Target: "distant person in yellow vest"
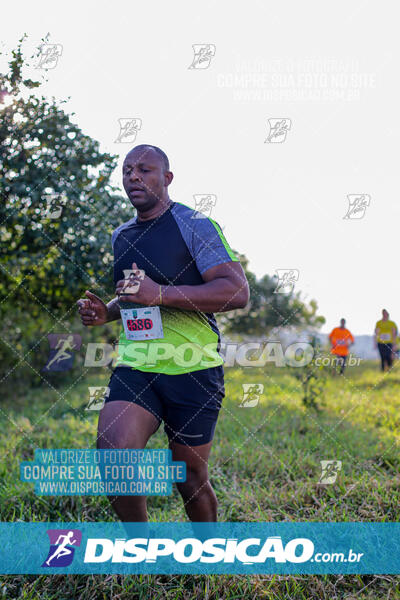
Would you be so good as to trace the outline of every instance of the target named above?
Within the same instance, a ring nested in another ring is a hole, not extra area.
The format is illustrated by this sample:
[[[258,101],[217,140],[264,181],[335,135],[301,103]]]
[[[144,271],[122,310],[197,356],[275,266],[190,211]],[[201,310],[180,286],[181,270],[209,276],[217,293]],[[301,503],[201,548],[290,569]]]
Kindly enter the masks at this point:
[[[388,370],[392,367],[393,361],[393,346],[395,345],[397,336],[397,327],[395,323],[389,319],[389,314],[387,310],[383,309],[382,314],[382,319],[376,323],[375,334],[375,345],[379,352],[381,360],[381,367],[382,371]]]
[[[345,327],[346,322],[343,317],[340,321],[340,326],[333,329],[329,336],[331,344],[331,353],[335,356],[338,363],[340,367],[340,374],[343,374],[345,369],[347,357],[349,352],[349,346],[354,343],[354,338],[350,331]]]

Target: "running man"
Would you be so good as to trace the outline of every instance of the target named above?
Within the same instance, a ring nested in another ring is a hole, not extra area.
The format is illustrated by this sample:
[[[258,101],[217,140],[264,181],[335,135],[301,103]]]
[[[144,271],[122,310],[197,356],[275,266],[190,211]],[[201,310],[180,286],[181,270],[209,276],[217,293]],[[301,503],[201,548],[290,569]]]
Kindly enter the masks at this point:
[[[49,362],[45,369],[50,370],[50,366],[53,364],[63,360],[70,359],[72,355],[67,351],[72,350],[76,347],[75,346],[73,338],[73,335],[69,335],[66,339],[60,338],[55,347],[58,351]]]
[[[208,461],[218,415],[225,392],[222,358],[219,353],[220,336],[213,313],[246,307],[249,297],[249,287],[240,263],[228,244],[218,224],[209,218],[193,218],[195,210],[169,198],[168,188],[173,178],[168,159],[163,151],[154,146],[140,145],[132,149],[125,158],[123,165],[123,185],[130,201],[138,214],[115,229],[112,235],[116,297],[107,304],[87,290],[86,299],[77,301],[83,325],[99,325],[122,318],[117,359],[109,384],[110,391],[99,417],[97,447],[101,449],[122,448],[143,449],[163,421],[174,461],[186,461],[187,481],[177,483],[189,520],[197,522],[212,522],[217,520],[217,500],[208,478]],[[119,518],[126,522],[147,521],[146,496],[108,496]],[[136,293],[117,298],[126,283],[123,276],[124,269],[142,269],[145,273]],[[135,305],[140,305],[129,318],[121,310]],[[159,329],[163,330],[159,338],[151,339],[151,329]],[[126,334],[138,336],[133,342]]]
[[[73,539],[73,531],[70,531],[65,535],[61,533],[56,542],[57,547],[55,551],[52,556],[50,556],[46,563],[49,567],[52,560],[57,557],[59,558],[63,556],[71,554],[71,550],[66,545],[73,545],[78,541]],[[59,541],[62,540],[62,542]]]
[[[349,348],[354,342],[354,338],[350,331],[345,326],[346,322],[344,318],[341,318],[339,327],[335,327],[330,334],[329,337],[331,344],[331,354],[335,356],[338,364],[340,365],[340,374],[344,374]]]
[[[382,319],[377,322],[376,325],[374,334],[374,343],[376,348],[378,349],[381,360],[381,369],[383,372],[391,369],[393,362],[393,347],[396,342],[397,334],[398,330],[396,325],[393,321],[389,320],[389,314],[387,310],[383,309],[382,312]]]

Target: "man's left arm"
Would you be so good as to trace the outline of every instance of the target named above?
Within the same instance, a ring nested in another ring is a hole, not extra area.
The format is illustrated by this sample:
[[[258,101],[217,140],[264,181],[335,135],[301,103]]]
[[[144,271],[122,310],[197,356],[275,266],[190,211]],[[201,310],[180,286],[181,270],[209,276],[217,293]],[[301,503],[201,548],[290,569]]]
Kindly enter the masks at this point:
[[[249,300],[249,286],[243,269],[240,262],[226,262],[210,268],[202,274],[204,284],[197,285],[161,286],[162,305],[189,310],[197,310],[203,312],[222,312],[245,307]]]

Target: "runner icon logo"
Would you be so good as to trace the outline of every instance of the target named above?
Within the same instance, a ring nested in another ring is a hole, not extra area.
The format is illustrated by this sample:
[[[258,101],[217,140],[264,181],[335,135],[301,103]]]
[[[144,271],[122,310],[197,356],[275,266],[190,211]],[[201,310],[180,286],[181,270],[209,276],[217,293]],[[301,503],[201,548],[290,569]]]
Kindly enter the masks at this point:
[[[80,546],[82,538],[82,531],[75,529],[51,529],[47,531],[50,544],[50,548],[47,556],[41,567],[65,567],[70,565],[74,557],[75,548]]]
[[[41,371],[66,371],[71,368],[74,360],[74,351],[78,351],[81,346],[81,336],[78,334],[48,334],[48,337],[50,348],[49,358],[47,363]]]
[[[321,475],[319,481],[320,484],[331,484],[335,483],[338,474],[342,466],[342,462],[337,460],[321,460]]]
[[[142,125],[142,119],[138,118],[121,118],[118,119],[120,130],[116,139],[114,143],[132,143],[136,140],[137,132],[141,129]]]
[[[105,403],[105,398],[109,396],[110,390],[108,386],[98,386],[94,387],[90,386],[89,389],[90,398],[85,410],[101,410]]]
[[[191,217],[192,219],[205,218],[210,218],[212,209],[216,204],[217,199],[215,194],[196,194],[193,195],[195,202],[195,213]]]
[[[140,281],[144,279],[145,275],[145,271],[140,269],[135,270],[129,269],[124,269],[124,286],[121,291],[119,295],[128,295],[137,293],[139,289],[140,285]]]
[[[51,44],[43,43],[39,48],[39,54],[37,55],[37,59],[35,67],[37,69],[44,69],[46,70],[54,68],[57,66],[59,57],[62,55],[63,47],[61,44]]]
[[[48,219],[57,219],[61,216],[62,212],[67,200],[66,196],[61,194],[55,193],[43,194],[43,199],[46,203],[46,207],[42,208],[42,220],[44,221]]]
[[[287,133],[291,128],[291,119],[287,118],[274,118],[272,119],[268,119],[269,127],[269,133],[264,143],[283,143],[286,139]]]
[[[260,396],[263,392],[264,386],[263,384],[253,384],[242,384],[243,392],[243,397],[242,401],[238,407],[254,407],[258,405],[259,400]]]
[[[294,287],[295,283],[299,278],[299,270],[295,269],[276,269],[276,273],[278,278],[277,286],[273,293],[289,294],[293,292]]]
[[[347,196],[349,204],[347,212],[343,219],[362,219],[365,215],[367,207],[370,205],[371,196],[367,194],[349,194]]]
[[[211,62],[212,57],[215,55],[216,50],[216,46],[213,44],[194,44],[192,46],[194,54],[193,60],[188,69],[207,69]]]

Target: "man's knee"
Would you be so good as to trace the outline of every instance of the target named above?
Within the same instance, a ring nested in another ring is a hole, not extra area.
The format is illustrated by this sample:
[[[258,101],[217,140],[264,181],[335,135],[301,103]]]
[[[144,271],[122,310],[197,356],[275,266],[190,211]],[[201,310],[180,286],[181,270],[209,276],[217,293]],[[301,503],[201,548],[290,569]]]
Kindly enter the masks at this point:
[[[188,501],[197,498],[199,498],[203,495],[210,493],[210,485],[208,479],[208,472],[207,468],[192,468],[188,466],[186,468],[186,482],[177,482],[177,488],[184,499]]]

